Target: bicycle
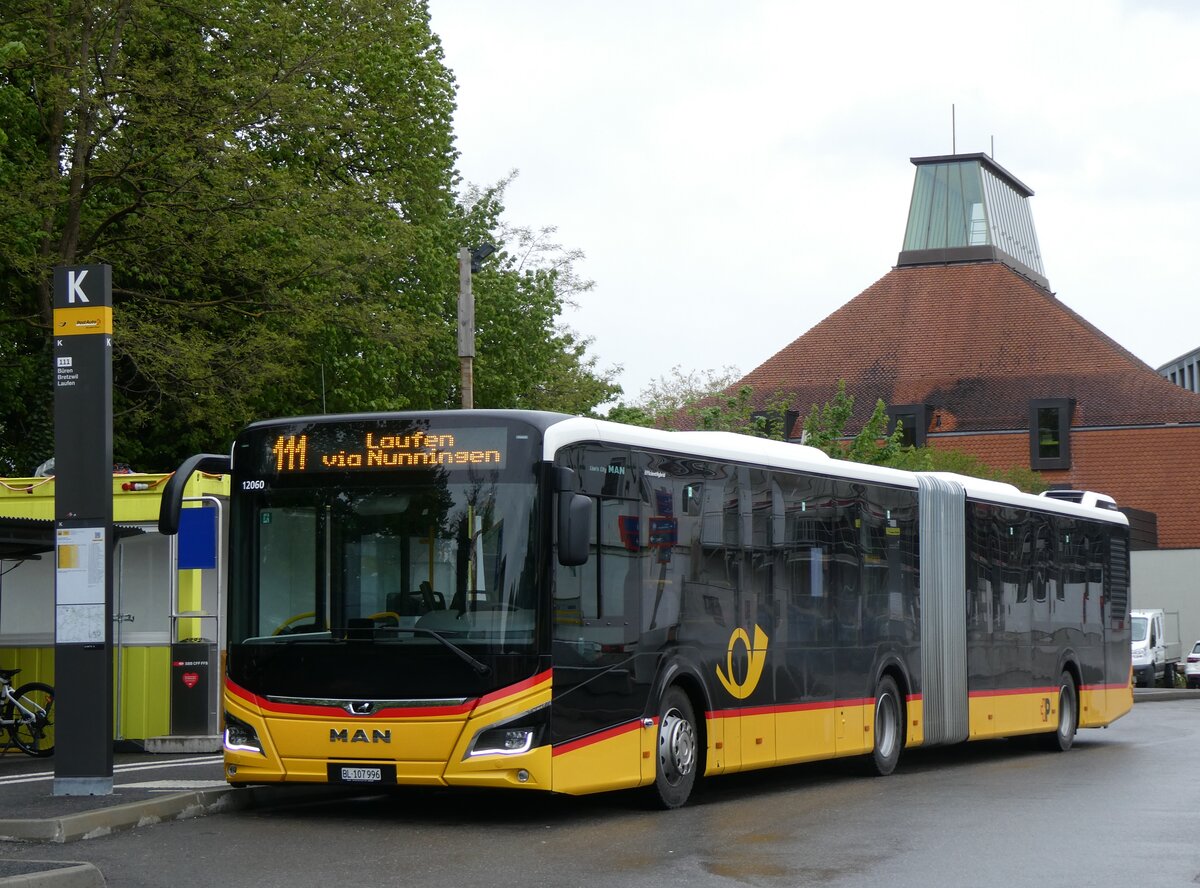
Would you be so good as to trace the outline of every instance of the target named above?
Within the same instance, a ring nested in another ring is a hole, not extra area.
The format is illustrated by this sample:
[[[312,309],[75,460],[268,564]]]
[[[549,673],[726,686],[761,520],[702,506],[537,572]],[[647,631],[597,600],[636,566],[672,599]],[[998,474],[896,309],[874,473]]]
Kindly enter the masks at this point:
[[[39,682],[30,682],[14,689],[11,680],[21,669],[0,669],[0,728],[7,728],[11,739],[4,749],[14,744],[28,755],[36,757],[49,757],[54,753],[53,708],[55,693],[53,686]]]

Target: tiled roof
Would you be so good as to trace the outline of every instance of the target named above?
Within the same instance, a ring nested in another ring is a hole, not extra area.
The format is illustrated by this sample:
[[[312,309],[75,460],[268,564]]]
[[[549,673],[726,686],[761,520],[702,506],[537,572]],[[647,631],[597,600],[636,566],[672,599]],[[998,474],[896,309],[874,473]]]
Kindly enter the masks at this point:
[[[878,398],[890,405],[931,404],[931,433],[1028,429],[1028,402],[1040,398],[1074,398],[1077,404],[1072,424],[1075,428],[1200,422],[1200,396],[1174,385],[1061,302],[999,262],[984,263],[896,268],[752,371],[733,387],[752,386],[757,404],[765,404],[776,392],[786,395],[803,418],[812,405],[829,401],[843,378],[856,403],[849,428],[862,427]]]

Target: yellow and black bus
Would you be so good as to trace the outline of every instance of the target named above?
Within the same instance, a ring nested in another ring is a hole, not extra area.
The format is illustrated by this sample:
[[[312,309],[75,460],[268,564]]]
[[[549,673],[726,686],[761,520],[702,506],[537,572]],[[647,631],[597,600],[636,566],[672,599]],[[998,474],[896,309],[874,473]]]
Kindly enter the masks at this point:
[[[230,455],[188,459],[171,482],[178,489],[194,469],[231,473],[228,651],[224,696],[226,779],[235,784],[300,782],[514,787],[574,794],[639,787],[667,808],[684,804],[698,778],[781,764],[859,755],[872,771],[890,774],[906,747],[1035,734],[1056,750],[1070,748],[1078,727],[1106,726],[1131,708],[1128,523],[1109,500],[1090,496],[1084,503],[1024,494],[1008,485],[951,475],[912,473],[834,460],[813,448],[723,433],[664,432],[551,413],[478,410],[291,418],[252,424],[237,437]],[[178,525],[179,497],[167,491],[160,527],[169,534]]]

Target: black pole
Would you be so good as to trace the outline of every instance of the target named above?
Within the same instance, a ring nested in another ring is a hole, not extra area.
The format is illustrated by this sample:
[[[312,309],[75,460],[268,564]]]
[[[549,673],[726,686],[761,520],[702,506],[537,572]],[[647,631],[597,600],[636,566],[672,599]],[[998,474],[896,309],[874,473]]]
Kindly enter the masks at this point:
[[[55,764],[54,795],[111,795],[113,787],[113,729],[112,566],[114,553],[112,471],[112,306],[110,265],[55,267],[53,320],[55,447]]]

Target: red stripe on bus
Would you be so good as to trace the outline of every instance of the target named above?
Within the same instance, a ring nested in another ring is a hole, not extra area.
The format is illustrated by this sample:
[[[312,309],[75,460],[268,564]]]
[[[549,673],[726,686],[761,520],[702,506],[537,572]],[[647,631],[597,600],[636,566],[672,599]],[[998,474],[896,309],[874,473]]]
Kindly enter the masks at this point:
[[[530,689],[543,682],[549,681],[552,676],[552,670],[548,669],[530,678],[484,695],[477,701],[481,705],[486,704],[505,697],[514,695]]]
[[[354,716],[358,718],[416,718],[466,714],[480,704],[497,700],[523,692],[550,678],[551,671],[547,670],[530,678],[490,693],[481,698],[467,700],[460,704],[451,706],[424,706],[384,708],[368,716]],[[334,705],[283,703],[268,700],[241,687],[226,677],[226,686],[232,694],[265,711],[281,714],[306,715],[321,717],[343,716],[347,713],[342,707]]]
[[[969,697],[976,698],[1020,695],[1045,694],[1054,694],[1058,692],[1059,687],[1033,687],[1029,688],[1004,689],[982,690],[969,691]]]
[[[643,722],[640,718],[563,744],[552,747],[552,755],[556,756],[582,748],[623,734],[643,727]],[[655,718],[653,722],[657,725],[659,719]]]
[[[728,708],[706,712],[706,718],[713,719],[819,710],[851,706],[862,706],[874,704],[874,698],[848,698],[831,701],[818,701],[805,703],[781,704],[735,708]]]

